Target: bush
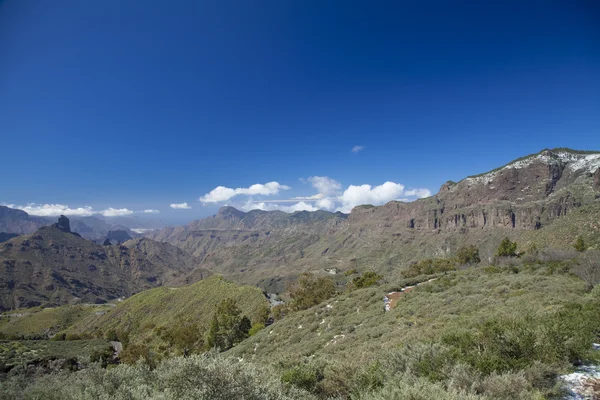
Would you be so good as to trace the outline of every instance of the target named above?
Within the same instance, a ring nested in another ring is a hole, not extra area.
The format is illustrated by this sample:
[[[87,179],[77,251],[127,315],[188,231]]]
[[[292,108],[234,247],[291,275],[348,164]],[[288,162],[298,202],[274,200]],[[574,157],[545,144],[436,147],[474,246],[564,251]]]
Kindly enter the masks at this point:
[[[356,277],[352,280],[353,286],[357,289],[369,287],[378,283],[383,277],[375,272],[370,271],[363,273],[363,275]]]
[[[266,327],[265,326],[263,323],[255,323],[248,332],[249,336],[253,336]]]
[[[307,309],[318,304],[334,295],[336,291],[335,284],[331,279],[324,277],[316,277],[308,273],[304,273],[299,278],[289,289],[292,302],[290,308],[295,311]]]
[[[582,252],[586,250],[587,248],[587,247],[582,236],[578,236],[573,246],[578,252]]]
[[[477,264],[481,262],[480,256],[479,255],[479,251],[477,247],[473,245],[468,246],[464,246],[458,249],[456,256],[458,264]]]
[[[311,392],[315,391],[318,381],[322,378],[322,374],[313,366],[304,364],[300,364],[283,372],[281,378],[282,382],[288,383],[294,386]]]
[[[574,268],[574,273],[582,279],[587,283],[589,289],[593,288],[600,283],[600,251],[596,250],[589,250],[579,258],[577,264]]]
[[[198,324],[188,322],[186,321],[180,320],[170,327],[160,327],[155,329],[155,333],[164,341],[166,342],[171,350],[175,350],[174,353],[178,355],[182,355],[186,356],[194,353],[198,354],[206,349],[204,338],[204,332]]]
[[[512,241],[507,237],[502,240],[502,241],[496,253],[496,257],[516,257],[517,255],[517,243]]]
[[[411,264],[408,269],[402,272],[402,276],[405,278],[412,278],[421,275],[428,275],[450,271],[457,269],[454,260],[444,259],[426,259],[415,263]]]
[[[271,370],[251,363],[240,362],[236,359],[223,358],[210,354],[205,356],[194,355],[186,358],[178,357],[165,360],[154,369],[140,363],[133,365],[121,365],[108,369],[103,369],[98,366],[72,373],[54,374],[27,380],[14,377],[0,385],[0,398],[10,400],[54,399],[59,400],[107,400],[111,399],[124,400],[136,400],[157,399],[170,400],[181,399],[220,400],[237,399],[262,400],[313,399],[310,393],[282,383]]]

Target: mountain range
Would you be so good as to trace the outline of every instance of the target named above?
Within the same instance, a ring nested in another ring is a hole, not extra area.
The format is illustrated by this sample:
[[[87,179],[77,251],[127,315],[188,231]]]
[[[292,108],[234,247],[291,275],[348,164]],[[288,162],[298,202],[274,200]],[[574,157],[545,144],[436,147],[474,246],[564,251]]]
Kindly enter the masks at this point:
[[[89,240],[70,230],[69,221],[66,217],[60,217],[59,223],[49,226],[43,226],[31,235],[19,236],[0,244],[0,309],[12,309],[37,306],[54,306],[63,304],[86,303],[102,303],[122,297],[126,297],[143,290],[164,285],[178,285],[186,283],[185,277],[191,273],[199,280],[210,274],[199,266],[198,260],[181,249],[166,243],[160,243],[144,238],[133,239],[119,245],[101,245]]]
[[[483,258],[490,258],[504,236],[518,241],[521,247],[550,243],[555,247],[569,247],[578,235],[587,235],[588,243],[594,247],[600,228],[595,222],[600,214],[600,153],[554,149],[523,157],[493,171],[465,178],[459,182],[445,182],[436,195],[409,203],[393,201],[381,206],[363,205],[354,208],[350,214],[323,211],[286,213],[279,211],[240,211],[232,207],[222,207],[216,215],[179,226],[146,232],[143,237],[116,243],[133,236],[127,231],[115,234],[101,245],[85,238],[87,232],[67,229],[47,225],[47,220],[30,216],[21,211],[0,207],[0,231],[5,231],[6,241],[0,245],[0,308],[10,309],[41,305],[57,305],[78,302],[100,303],[163,285],[173,286],[193,283],[213,273],[238,283],[255,285],[270,293],[281,293],[302,272],[330,274],[342,282],[345,278],[340,272],[350,270],[370,270],[393,275],[410,263],[424,258],[451,256],[461,245],[476,244]],[[10,233],[28,234],[11,238]]]
[[[268,291],[283,291],[287,282],[303,271],[323,272],[355,268],[390,271],[405,263],[428,257],[445,256],[452,253],[461,245],[476,244],[484,256],[491,257],[503,237],[519,238],[521,242],[533,242],[537,236],[549,234],[555,221],[584,206],[594,207],[600,201],[600,153],[560,149],[553,149],[523,157],[487,173],[468,177],[458,182],[447,181],[434,196],[408,203],[393,201],[381,206],[366,205],[355,207],[349,215],[324,211],[287,213],[255,210],[245,213],[230,207],[222,207],[215,216],[192,222],[188,225],[147,232],[146,237],[170,243],[187,251],[200,259],[203,267],[242,283],[259,285]],[[558,245],[569,246],[574,237],[568,237]]]

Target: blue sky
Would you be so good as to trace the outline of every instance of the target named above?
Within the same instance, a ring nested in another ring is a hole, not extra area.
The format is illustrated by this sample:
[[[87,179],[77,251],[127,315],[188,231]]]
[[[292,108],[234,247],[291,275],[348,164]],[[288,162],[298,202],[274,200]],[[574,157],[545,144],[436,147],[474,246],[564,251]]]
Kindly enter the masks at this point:
[[[244,207],[291,208],[303,198],[310,207],[345,209],[360,201],[384,202],[392,198],[413,199],[437,190],[442,183],[495,168],[515,158],[547,148],[600,149],[600,4],[595,1],[431,1],[427,2],[369,1],[156,1],[0,0],[0,146],[4,170],[0,191],[0,204],[27,205],[62,205],[81,213],[157,210],[152,216],[177,223],[214,213],[222,203]],[[171,204],[187,203],[190,208],[172,209]]]

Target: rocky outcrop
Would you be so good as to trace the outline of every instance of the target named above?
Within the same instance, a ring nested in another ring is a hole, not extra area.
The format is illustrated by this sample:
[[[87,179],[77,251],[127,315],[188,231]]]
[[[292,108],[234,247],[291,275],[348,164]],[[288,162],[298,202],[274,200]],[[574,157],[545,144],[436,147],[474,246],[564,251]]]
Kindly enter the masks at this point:
[[[600,191],[600,168],[598,168],[593,175],[593,186],[594,190],[599,191]]]
[[[66,233],[71,233],[70,224],[69,220],[66,216],[62,215],[59,218],[57,223],[53,224],[53,228],[54,227]]]

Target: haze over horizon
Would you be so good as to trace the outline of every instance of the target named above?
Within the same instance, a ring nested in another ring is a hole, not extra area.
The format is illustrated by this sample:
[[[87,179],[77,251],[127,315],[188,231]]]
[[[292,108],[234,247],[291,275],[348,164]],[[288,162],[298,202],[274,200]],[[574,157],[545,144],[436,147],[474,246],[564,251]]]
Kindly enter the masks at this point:
[[[0,202],[37,215],[141,216],[178,224],[215,213],[225,203],[241,209],[324,210],[348,212],[355,205],[366,203],[378,205],[394,199],[412,200],[435,193],[444,182],[483,172],[544,148],[567,147],[583,150],[600,150],[600,25],[600,5],[595,2],[520,2],[453,4],[437,0],[426,8],[397,3],[268,1],[259,4],[221,1],[139,2],[21,1],[9,0],[0,2],[0,127],[5,167]]]

